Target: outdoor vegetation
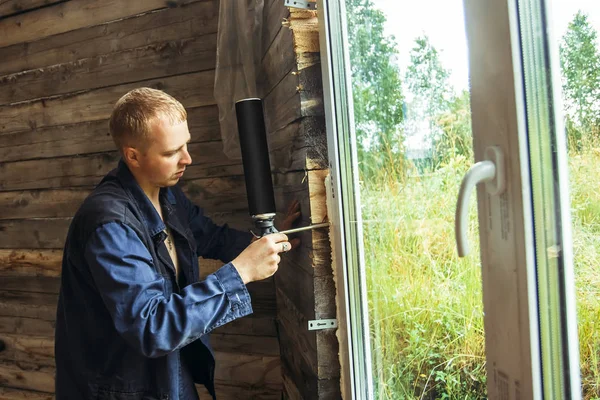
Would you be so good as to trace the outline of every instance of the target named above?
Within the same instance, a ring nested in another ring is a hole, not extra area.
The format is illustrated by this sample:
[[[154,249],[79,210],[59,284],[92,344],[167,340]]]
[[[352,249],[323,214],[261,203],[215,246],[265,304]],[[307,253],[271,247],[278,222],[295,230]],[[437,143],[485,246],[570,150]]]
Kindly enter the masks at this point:
[[[439,53],[426,35],[417,38],[410,53],[411,64],[405,72],[398,69],[395,38],[384,33],[385,15],[374,7],[372,0],[348,0],[347,8],[356,134],[358,143],[362,208],[364,228],[374,380],[378,399],[486,399],[486,382],[481,281],[478,248],[472,248],[472,257],[457,258],[454,239],[454,209],[460,181],[473,162],[469,94],[467,89],[457,94],[449,83],[450,72],[441,63]],[[593,327],[600,319],[600,128],[600,55],[596,33],[583,12],[574,17],[560,45],[563,98],[568,141],[580,344],[583,392],[586,399],[600,398],[600,330]],[[427,151],[415,151],[407,146],[408,139],[424,132]],[[478,240],[476,213],[474,209],[470,215],[470,240],[474,245]]]

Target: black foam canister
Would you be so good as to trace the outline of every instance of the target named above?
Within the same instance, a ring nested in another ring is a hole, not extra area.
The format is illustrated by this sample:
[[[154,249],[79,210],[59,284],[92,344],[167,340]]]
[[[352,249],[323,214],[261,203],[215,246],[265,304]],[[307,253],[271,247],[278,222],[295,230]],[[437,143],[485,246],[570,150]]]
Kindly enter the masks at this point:
[[[250,215],[275,213],[275,203],[266,133],[262,101],[257,98],[236,101],[236,112],[241,151],[242,155],[249,209]]]

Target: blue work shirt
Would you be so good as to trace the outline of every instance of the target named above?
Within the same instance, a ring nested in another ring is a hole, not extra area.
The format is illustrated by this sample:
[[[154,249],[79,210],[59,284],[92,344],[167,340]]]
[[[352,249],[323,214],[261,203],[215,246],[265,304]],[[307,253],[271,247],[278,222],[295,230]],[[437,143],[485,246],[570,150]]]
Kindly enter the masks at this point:
[[[74,217],[65,242],[55,336],[56,376],[56,400],[96,399],[101,400],[197,400],[198,396],[194,382],[204,384],[214,397],[214,357],[208,341],[208,333],[223,324],[252,313],[250,296],[235,267],[230,263],[251,241],[251,234],[214,224],[201,209],[189,201],[179,187],[161,188],[160,199],[164,222],[123,161],[119,161],[118,167],[107,175],[84,202]],[[198,256],[220,260],[226,264],[200,282]],[[179,281],[165,243],[165,224],[169,226],[175,242],[180,271]]]

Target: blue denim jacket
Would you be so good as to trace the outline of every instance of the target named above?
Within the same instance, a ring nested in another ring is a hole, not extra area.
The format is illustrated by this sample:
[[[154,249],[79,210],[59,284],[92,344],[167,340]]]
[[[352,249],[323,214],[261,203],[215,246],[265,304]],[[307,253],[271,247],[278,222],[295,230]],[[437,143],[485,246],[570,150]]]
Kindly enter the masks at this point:
[[[230,262],[250,243],[252,235],[215,224],[203,214],[202,209],[192,204],[177,186],[161,189],[160,197],[164,223],[122,160],[117,168],[108,174],[84,202],[74,217],[69,230],[64,250],[61,284],[57,313],[55,350],[56,360],[56,400],[96,399],[101,400],[180,400],[199,399],[193,382],[203,383],[214,397],[214,358],[208,342],[208,333],[223,324],[252,313],[250,296],[237,271]],[[198,256],[221,260],[227,264],[203,280],[199,279]],[[180,271],[179,282],[164,242],[165,223],[171,228],[176,245]]]

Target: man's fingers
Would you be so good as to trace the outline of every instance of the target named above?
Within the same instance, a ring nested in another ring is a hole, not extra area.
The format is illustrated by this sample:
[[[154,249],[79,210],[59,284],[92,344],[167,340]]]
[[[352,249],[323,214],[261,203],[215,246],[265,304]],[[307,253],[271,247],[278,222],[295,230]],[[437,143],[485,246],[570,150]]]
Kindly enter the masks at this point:
[[[287,242],[288,240],[288,236],[282,233],[274,233],[266,236],[268,239],[275,243],[283,242]]]
[[[275,244],[277,252],[280,253],[286,252],[291,250],[292,248],[292,246],[290,242],[284,241],[283,242],[279,242]]]

